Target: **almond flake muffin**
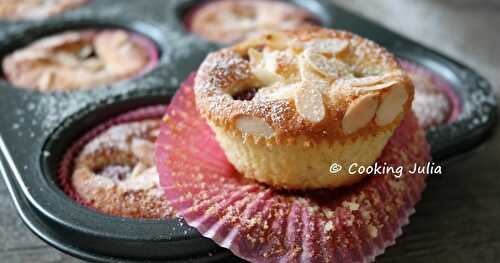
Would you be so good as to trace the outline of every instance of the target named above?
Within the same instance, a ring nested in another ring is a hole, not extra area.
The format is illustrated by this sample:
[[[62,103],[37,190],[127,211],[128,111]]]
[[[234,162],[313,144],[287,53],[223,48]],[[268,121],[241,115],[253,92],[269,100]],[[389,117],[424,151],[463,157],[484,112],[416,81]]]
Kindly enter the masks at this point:
[[[101,85],[109,84],[134,77],[152,68],[157,62],[157,50],[153,43],[144,37],[119,29],[108,29],[106,30],[93,30],[69,31],[43,38],[25,47],[15,51],[4,59],[2,64],[5,77],[13,84],[19,87],[41,91],[66,91],[85,90]]]
[[[174,216],[173,211],[163,197],[164,192],[160,185],[154,157],[154,144],[159,132],[160,119],[144,119],[146,120],[127,122],[114,125],[97,135],[85,144],[74,160],[72,172],[66,175],[62,173],[62,181],[67,182],[69,186],[64,186],[67,192],[73,192],[74,198],[83,204],[100,212],[118,216],[144,218],[170,218]]]
[[[266,34],[243,42],[231,47],[209,54],[198,71],[195,82],[195,96],[198,109],[207,120],[228,159],[242,175],[274,187],[291,189],[332,188],[357,182],[364,176],[350,173],[348,167],[354,163],[365,166],[371,165],[378,158],[386,143],[411,107],[414,91],[412,82],[398,64],[393,55],[374,43],[351,33],[309,26],[293,30]],[[334,174],[329,172],[333,162],[345,168]]]
[[[0,3],[0,19],[14,20],[33,19],[37,19],[44,18],[63,12],[63,11],[76,8],[86,3],[88,0],[2,0]]]
[[[412,108],[421,126],[426,129],[446,124],[456,120],[461,110],[459,99],[449,83],[430,70],[420,65],[403,59],[399,59],[399,62],[402,68],[407,72],[415,87],[415,98],[413,102]]]
[[[315,19],[312,14],[292,4],[281,1],[259,0],[217,0],[206,2],[195,8],[187,15],[186,24],[189,30],[199,35],[208,40],[219,43],[228,44],[233,43],[246,37],[261,31],[291,29],[295,27],[309,23],[316,23]]]

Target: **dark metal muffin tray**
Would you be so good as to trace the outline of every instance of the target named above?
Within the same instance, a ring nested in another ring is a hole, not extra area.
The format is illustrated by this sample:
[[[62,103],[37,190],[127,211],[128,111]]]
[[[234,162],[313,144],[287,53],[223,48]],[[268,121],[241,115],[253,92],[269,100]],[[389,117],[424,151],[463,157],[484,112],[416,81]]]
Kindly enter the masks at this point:
[[[87,260],[110,262],[179,262],[240,261],[228,251],[219,247],[179,219],[167,220],[146,220],[125,218],[103,215],[76,204],[59,189],[56,178],[59,162],[69,146],[88,130],[113,116],[142,106],[168,102],[180,84],[202,61],[207,53],[220,47],[185,31],[182,22],[182,15],[195,1],[178,0],[172,1],[157,0],[139,1],[95,1],[77,10],[41,21],[29,21],[20,23],[0,22],[0,58],[13,51],[43,36],[70,29],[112,27],[127,28],[155,41],[161,53],[159,65],[153,70],[141,77],[88,91],[65,93],[41,93],[15,88],[5,81],[0,81],[0,169],[20,215],[28,227],[38,236],[58,249]],[[461,100],[462,112],[456,122],[428,130],[428,136],[435,160],[443,160],[474,148],[484,139],[496,120],[496,100],[487,81],[466,66],[394,33],[380,26],[341,9],[325,0],[295,0],[294,3],[307,9],[317,15],[323,26],[349,30],[378,42],[399,56],[427,67],[449,82]]]

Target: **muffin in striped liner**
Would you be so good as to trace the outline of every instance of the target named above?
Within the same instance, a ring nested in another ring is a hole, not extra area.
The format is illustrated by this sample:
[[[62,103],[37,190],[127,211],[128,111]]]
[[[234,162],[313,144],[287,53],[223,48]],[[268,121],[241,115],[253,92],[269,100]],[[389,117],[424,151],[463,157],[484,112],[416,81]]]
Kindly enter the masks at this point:
[[[421,126],[426,129],[453,122],[457,119],[461,111],[461,104],[458,96],[448,82],[430,70],[420,65],[410,61],[402,59],[398,59],[401,66],[409,75],[415,87],[415,95],[412,107]]]
[[[185,27],[190,31],[200,36],[205,39],[221,44],[230,44],[250,36],[269,31],[276,30],[290,29],[307,24],[319,24],[318,19],[311,13],[293,4],[286,1],[272,0],[209,0],[196,5],[187,12],[184,18]]]
[[[59,182],[65,193],[79,203],[102,213],[118,216],[144,218],[171,218],[175,215],[163,196],[163,191],[160,187],[154,159],[154,143],[158,135],[161,118],[165,110],[165,106],[152,106],[133,111],[114,118],[94,128],[78,140],[66,153],[61,163],[59,173]]]
[[[0,3],[0,20],[4,19],[13,21],[33,19],[41,19],[58,14],[67,10],[75,9],[87,3],[88,0],[22,0],[2,0]]]
[[[3,71],[7,80],[17,87],[45,92],[87,90],[102,85],[109,85],[119,81],[133,78],[141,75],[150,70],[158,64],[159,57],[157,48],[151,40],[141,35],[121,29],[93,29],[68,31],[42,38],[27,46],[18,49],[4,58],[2,62]]]
[[[205,236],[212,239],[221,246],[230,249],[235,255],[252,262],[368,262],[384,252],[385,248],[393,244],[407,223],[424,188],[426,175],[422,173],[409,174],[414,165],[425,166],[430,160],[430,150],[423,131],[412,113],[408,113],[389,141],[377,163],[381,165],[404,168],[401,176],[388,173],[367,176],[357,184],[332,190],[325,189],[301,191],[277,190],[245,178],[239,174],[226,158],[209,126],[196,109],[193,88],[193,75],[175,96],[167,110],[156,147],[156,155],[161,184],[165,190],[165,197],[177,214],[185,219],[188,224],[196,228]]]

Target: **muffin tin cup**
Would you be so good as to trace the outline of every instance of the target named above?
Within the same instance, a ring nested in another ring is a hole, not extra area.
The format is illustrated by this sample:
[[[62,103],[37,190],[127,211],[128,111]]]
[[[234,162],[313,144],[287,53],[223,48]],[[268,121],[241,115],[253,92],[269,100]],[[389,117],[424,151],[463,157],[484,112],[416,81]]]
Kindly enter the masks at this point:
[[[76,203],[61,190],[57,182],[57,171],[64,154],[75,141],[95,126],[123,113],[144,106],[167,103],[184,79],[197,68],[208,52],[218,49],[222,46],[204,40],[186,31],[183,26],[182,15],[196,1],[172,0],[127,1],[127,7],[119,1],[92,1],[84,7],[43,20],[8,23],[1,22],[0,33],[0,58],[41,37],[68,30],[117,27],[129,30],[149,38],[155,42],[160,54],[159,63],[155,68],[138,77],[86,91],[45,93],[31,91],[14,87],[5,81],[0,81],[0,120],[4,123],[0,127],[0,169],[23,220],[33,232],[52,245],[68,253],[88,260],[109,262],[162,261],[180,262],[191,259],[202,261],[240,261],[234,255],[203,236],[180,219],[166,220],[147,220],[116,217],[97,213]],[[348,30],[373,40],[386,47],[400,57],[422,65],[448,81],[461,100],[462,110],[456,121],[450,124],[428,130],[427,137],[432,147],[433,159],[444,160],[474,148],[483,140],[493,126],[496,118],[496,101],[489,83],[471,69],[451,59],[344,10],[325,0],[295,0],[293,2],[313,12],[324,26]]]

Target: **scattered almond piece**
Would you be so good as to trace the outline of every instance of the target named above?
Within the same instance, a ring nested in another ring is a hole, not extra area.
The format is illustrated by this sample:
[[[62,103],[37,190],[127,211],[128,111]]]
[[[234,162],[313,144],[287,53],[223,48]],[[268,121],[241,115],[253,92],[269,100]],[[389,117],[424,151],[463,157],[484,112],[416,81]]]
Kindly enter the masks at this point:
[[[349,75],[350,73],[347,64],[340,60],[333,57],[329,58],[320,53],[310,49],[305,49],[304,54],[305,62],[307,63],[318,72],[326,77],[333,79],[336,79],[344,75]]]
[[[288,39],[284,34],[277,32],[272,32],[274,33],[270,34],[269,33],[265,35],[266,41],[268,46],[274,49],[282,50],[287,48],[288,46]]]
[[[40,90],[43,91],[47,91],[51,89],[54,81],[54,76],[55,78],[54,72],[51,70],[47,71],[45,71],[40,77],[38,80],[38,85]]]
[[[134,155],[142,162],[152,167],[155,163],[155,158],[153,153],[155,152],[155,145],[151,141],[143,139],[138,138],[134,138],[131,143],[131,150]]]
[[[147,167],[144,163],[140,162],[136,164],[133,169],[130,176],[133,178],[136,177],[141,176],[145,170],[146,170],[150,167],[148,165]]]
[[[322,53],[326,53],[329,55],[333,56],[343,51],[349,46],[349,42],[347,40],[335,39],[323,39],[319,40],[315,40],[311,41],[306,44],[306,49],[312,50],[316,52]]]
[[[307,63],[300,63],[300,65],[299,69],[300,73],[301,81],[312,81],[318,83],[318,89],[321,91],[325,91],[323,90],[330,86],[329,81],[325,79],[318,73]]]
[[[404,87],[400,86],[396,86],[398,87],[394,87],[389,91],[382,97],[382,101],[376,115],[375,122],[376,120],[377,125],[382,126],[386,125],[390,123],[400,114],[403,109],[403,107],[408,98],[408,94]]]
[[[273,52],[261,53],[251,48],[248,52],[250,58],[250,62],[252,70],[252,72],[260,82],[264,85],[270,85],[280,80],[281,76],[276,73],[277,67],[277,53]]]
[[[268,138],[272,137],[275,133],[272,127],[269,125],[263,120],[254,117],[248,116],[241,116],[236,122],[236,127],[244,133],[246,133],[250,134],[254,136]]]
[[[255,95],[254,99],[259,100],[278,100],[282,99],[284,100],[293,99],[295,95],[295,93],[299,86],[298,84],[294,83],[295,84],[291,84],[272,88],[260,89],[259,89]]]
[[[378,84],[371,86],[358,87],[354,87],[355,91],[358,93],[365,93],[370,92],[383,90],[391,87],[398,83],[398,81],[393,80],[391,81],[390,81]]]
[[[296,109],[300,116],[309,121],[315,123],[319,122],[324,119],[325,115],[325,110],[322,95],[320,91],[315,87],[313,83],[303,82],[300,88],[298,88],[295,94],[295,103]]]
[[[356,131],[365,126],[372,120],[376,113],[379,102],[378,99],[378,94],[367,94],[359,97],[352,102],[349,106],[343,119],[342,124],[342,129],[344,133],[348,135]]]

